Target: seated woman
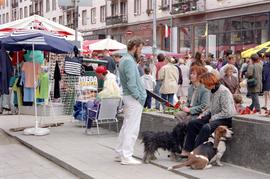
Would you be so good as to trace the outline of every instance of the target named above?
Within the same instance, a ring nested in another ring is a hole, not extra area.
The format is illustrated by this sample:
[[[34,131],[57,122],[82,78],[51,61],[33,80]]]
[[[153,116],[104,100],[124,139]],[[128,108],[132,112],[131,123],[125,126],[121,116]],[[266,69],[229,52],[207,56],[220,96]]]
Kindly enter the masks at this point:
[[[228,65],[225,70],[225,75],[221,80],[221,84],[222,84],[228,88],[231,92],[233,94],[235,94],[239,92],[239,85],[238,78],[234,76],[233,77],[234,67],[233,65]]]
[[[200,75],[201,75],[207,72],[207,70],[205,67],[196,65],[191,67],[190,72],[190,80],[192,84],[188,89],[188,93],[187,102],[183,108],[182,107],[182,111],[176,112],[175,116],[179,121],[186,124],[192,119],[196,119],[203,111],[203,110],[207,108],[209,104],[209,99],[210,95],[209,91],[205,88],[203,84],[201,84],[199,79]]]
[[[184,150],[183,148],[181,156],[188,156],[189,152],[190,152],[198,146],[208,140],[209,136],[213,133],[218,126],[223,125],[230,127],[232,126],[232,117],[235,112],[234,102],[233,97],[231,93],[228,88],[221,84],[218,79],[214,74],[210,73],[206,73],[201,76],[201,83],[205,85],[205,87],[211,91],[210,100],[210,104],[209,109],[204,112],[196,119],[189,122],[187,126],[187,131],[186,140],[184,146]]]

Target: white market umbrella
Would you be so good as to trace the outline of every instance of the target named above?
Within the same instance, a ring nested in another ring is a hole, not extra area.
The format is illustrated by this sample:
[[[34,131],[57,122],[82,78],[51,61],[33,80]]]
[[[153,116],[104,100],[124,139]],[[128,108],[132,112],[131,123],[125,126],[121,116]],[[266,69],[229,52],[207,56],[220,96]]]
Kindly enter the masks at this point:
[[[111,38],[106,38],[106,39],[99,41],[90,45],[89,44],[89,49],[93,51],[95,50],[99,51],[97,50],[106,50],[104,49],[111,50],[116,50],[123,49],[127,48],[126,45],[119,42],[115,40],[109,39]]]

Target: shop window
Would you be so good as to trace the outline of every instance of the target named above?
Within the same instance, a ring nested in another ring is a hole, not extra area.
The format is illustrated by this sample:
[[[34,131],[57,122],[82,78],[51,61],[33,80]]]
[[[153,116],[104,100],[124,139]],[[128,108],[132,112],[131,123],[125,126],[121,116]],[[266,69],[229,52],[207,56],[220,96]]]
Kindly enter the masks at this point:
[[[248,15],[250,16],[243,16],[242,25],[242,29],[253,29],[254,25],[254,16]]]
[[[218,39],[219,45],[226,45],[230,44],[230,38],[231,40],[230,35],[230,33],[221,33],[219,36],[219,41]]]
[[[254,28],[268,28],[268,22],[269,24],[268,19],[268,14],[263,14],[255,16],[255,21]]]
[[[245,44],[250,44],[254,42],[254,31],[252,30],[248,30],[246,31],[242,31],[242,35],[243,41]]]
[[[213,20],[215,21],[209,21],[208,26],[208,34],[211,34],[218,33],[219,27],[219,21],[217,20]]]
[[[218,27],[219,32],[224,32],[232,30],[231,29],[231,24],[229,19],[228,18],[226,19],[222,19],[218,20],[219,22],[219,29]]]
[[[231,32],[231,44],[241,44],[242,41],[241,36],[241,31],[237,31],[235,32]]]
[[[191,51],[192,43],[192,28],[191,26],[187,26],[185,27],[181,27],[180,30],[180,41],[179,45],[180,49],[180,53],[183,53]]]
[[[241,17],[233,17],[235,18],[231,18],[231,29],[232,31],[236,30],[240,30],[242,26],[241,19]]]

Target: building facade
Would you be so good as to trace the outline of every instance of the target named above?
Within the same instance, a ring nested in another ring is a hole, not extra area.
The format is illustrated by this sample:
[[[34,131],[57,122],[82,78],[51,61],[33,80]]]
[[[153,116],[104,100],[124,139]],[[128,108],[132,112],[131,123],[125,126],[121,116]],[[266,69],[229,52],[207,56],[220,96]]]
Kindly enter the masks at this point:
[[[270,9],[270,0],[172,0],[156,0],[157,6],[157,46],[162,49],[182,53],[190,53],[194,54],[197,51],[204,52],[207,50],[215,56],[222,56],[225,50],[231,49],[236,53],[248,48],[264,42],[270,40]],[[23,18],[34,14],[38,14],[54,21],[75,29],[75,23],[78,22],[78,29],[84,34],[84,38],[89,40],[102,39],[108,36],[121,42],[126,43],[132,36],[141,36],[145,41],[147,45],[152,45],[153,13],[152,0],[93,0],[92,6],[78,8],[79,16],[76,22],[75,11],[74,7],[58,7],[58,0],[5,0],[5,5],[0,7],[0,24]],[[170,35],[168,36],[168,30]]]

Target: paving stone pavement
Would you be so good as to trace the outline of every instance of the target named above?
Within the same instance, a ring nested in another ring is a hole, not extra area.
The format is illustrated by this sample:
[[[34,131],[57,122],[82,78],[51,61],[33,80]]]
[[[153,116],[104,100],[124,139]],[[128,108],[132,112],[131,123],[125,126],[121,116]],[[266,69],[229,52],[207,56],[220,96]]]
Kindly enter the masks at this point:
[[[104,134],[99,136],[94,134],[90,135],[83,134],[84,130],[78,125],[67,118],[63,127],[51,128],[51,133],[46,136],[42,136],[38,137],[34,136],[24,136],[21,132],[13,133],[9,133],[34,149],[32,150],[39,152],[71,172],[82,178],[113,179],[134,179],[175,179],[187,178],[218,179],[226,179],[230,178],[235,179],[263,179],[270,178],[270,176],[259,172],[227,164],[223,167],[217,167],[207,170],[198,171],[187,168],[180,169],[175,173],[166,170],[167,167],[176,164],[175,162],[171,162],[167,157],[168,153],[159,150],[158,160],[151,164],[146,164],[135,166],[123,166],[118,163],[113,161],[115,155],[113,149],[115,147],[117,139],[117,134],[109,131],[103,130]],[[3,120],[0,115],[0,125],[7,133],[10,127],[17,125],[17,121],[16,116],[9,116],[4,119]],[[141,158],[143,153],[143,147],[138,139],[135,149],[135,156]],[[26,117],[21,121],[21,125],[29,125],[29,122],[33,122],[33,117]],[[96,133],[95,128],[91,132]],[[52,119],[45,119],[48,122]],[[61,120],[61,118],[57,118],[57,120]]]

